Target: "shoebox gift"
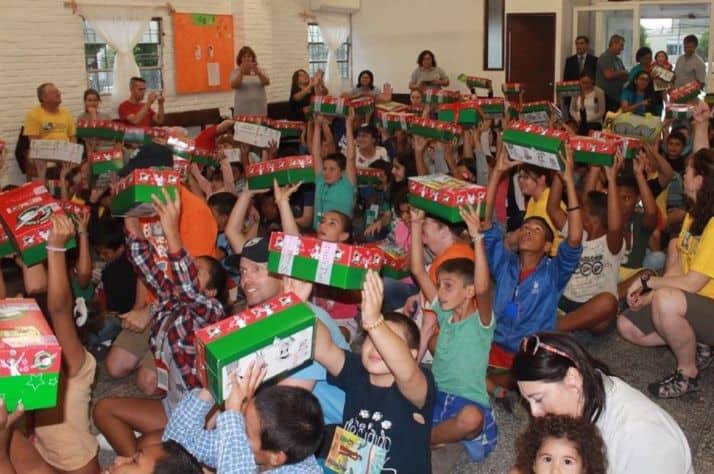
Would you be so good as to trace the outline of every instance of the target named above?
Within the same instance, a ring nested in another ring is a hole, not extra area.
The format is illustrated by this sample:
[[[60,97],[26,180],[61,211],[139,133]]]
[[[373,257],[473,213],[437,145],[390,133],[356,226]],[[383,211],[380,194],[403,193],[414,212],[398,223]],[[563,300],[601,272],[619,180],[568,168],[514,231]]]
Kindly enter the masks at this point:
[[[305,123],[301,121],[277,120],[270,120],[269,124],[271,128],[279,131],[282,138],[299,138],[305,128]]]
[[[525,102],[519,106],[519,120],[539,125],[544,127],[548,127],[552,111],[552,104],[547,101],[536,101],[532,102]]]
[[[669,95],[670,101],[675,103],[684,104],[689,102],[698,97],[701,92],[701,85],[696,81],[692,81],[688,83],[676,88],[674,88],[669,91]]]
[[[401,279],[410,275],[409,266],[409,253],[388,239],[383,241],[367,244],[366,247],[375,247],[379,249],[383,252],[384,258],[381,274],[385,277],[390,277],[396,279]]]
[[[381,184],[386,178],[386,173],[384,169],[376,168],[357,168],[357,180],[358,186],[376,186]]]
[[[621,143],[616,140],[610,140],[599,138],[577,136],[569,138],[567,146],[573,151],[573,158],[575,162],[583,163],[600,166],[612,166],[615,154],[621,149]]]
[[[16,252],[16,250],[10,238],[3,228],[0,225],[0,258],[8,256]]]
[[[311,237],[301,237],[285,234],[281,232],[272,232],[270,239],[269,248],[268,271],[334,287],[349,290],[358,290],[362,288],[367,270],[371,269],[377,271],[381,269],[383,258],[382,253],[379,249],[324,241]]]
[[[556,82],[556,94],[561,97],[572,97],[580,95],[581,89],[580,82],[576,80],[577,81],[560,81]]]
[[[119,141],[123,140],[125,129],[125,125],[121,123],[110,120],[78,120],[76,126],[76,136],[79,138],[93,138],[106,140]]]
[[[692,118],[694,114],[694,106],[687,104],[667,104],[665,108],[665,117],[669,119],[680,120],[688,120]]]
[[[0,193],[0,219],[14,246],[25,264],[31,266],[47,259],[46,245],[52,225],[50,218],[55,214],[64,215],[65,213],[59,202],[52,197],[46,187],[40,183],[31,182],[9,191]],[[75,240],[71,239],[66,245],[67,249],[75,247]]]
[[[394,113],[405,112],[409,111],[409,106],[399,102],[391,101],[389,102],[381,102],[376,104],[375,108],[377,112],[390,112]]]
[[[138,145],[149,144],[157,140],[161,141],[168,138],[168,131],[165,129],[157,127],[126,127],[124,134],[124,143]]]
[[[480,112],[479,105],[476,101],[463,101],[440,105],[437,110],[438,120],[448,122],[457,123],[463,126],[474,126],[479,124],[483,119]]]
[[[492,89],[492,83],[491,79],[473,76],[467,75],[462,73],[456,78],[460,81],[466,84],[467,87],[471,89],[475,88],[488,89],[488,90]]]
[[[561,154],[568,139],[567,132],[547,128],[521,121],[513,121],[508,129],[504,130],[502,137],[503,142],[508,152],[509,157],[513,160],[524,162],[541,167],[554,170],[562,170],[564,166],[561,159]]]
[[[86,205],[82,204],[69,200],[60,200],[59,202],[61,207],[64,211],[66,215],[72,219],[76,224],[79,220],[82,215],[88,215],[90,212],[90,207]]]
[[[348,100],[348,106],[354,110],[356,115],[363,116],[368,114],[374,112],[375,108],[375,102],[374,98],[370,97],[359,97],[359,98]]]
[[[234,117],[234,122],[249,123],[258,125],[269,126],[270,119],[265,115],[238,115]]]
[[[312,155],[297,155],[263,162],[255,163],[248,166],[246,170],[246,176],[248,183],[249,189],[272,189],[273,185],[273,180],[276,179],[279,185],[294,184],[301,181],[305,183],[311,183],[315,181],[314,161]]]
[[[408,132],[414,135],[421,136],[439,141],[448,142],[456,141],[459,136],[463,134],[463,128],[457,124],[415,116],[407,118],[408,128]]]
[[[512,95],[519,94],[523,91],[525,91],[525,83],[520,83],[515,82],[511,83],[502,83],[502,92],[507,95]]]
[[[435,105],[456,102],[461,99],[461,94],[459,91],[433,88],[427,88],[422,95],[422,103],[427,104]]]
[[[481,115],[484,119],[499,120],[505,117],[505,100],[502,98],[489,98],[483,99],[484,98],[475,100],[480,111]]]
[[[112,150],[97,151],[89,154],[89,159],[92,177],[96,186],[101,187],[106,187],[111,179],[111,176],[121,169],[124,165],[123,152],[121,149],[110,149]]]
[[[22,402],[24,410],[30,410],[55,407],[56,403],[61,362],[61,348],[50,328],[38,304],[32,299],[10,298],[0,300],[0,394],[8,411],[12,412],[16,410],[18,403]]]
[[[30,143],[30,158],[40,160],[69,162],[77,164],[81,164],[84,150],[84,145],[65,141],[55,140],[33,139]]]
[[[311,99],[310,112],[313,114],[318,114],[333,116],[346,116],[348,112],[348,104],[349,100],[343,97],[329,96],[317,96],[313,95]]]
[[[196,364],[198,374],[203,386],[209,390],[217,401],[221,402],[229,396],[232,388],[231,374],[237,371],[238,377],[243,377],[251,362],[266,364],[266,381],[289,373],[309,363],[313,358],[316,315],[310,306],[301,300],[293,293],[285,293],[197,331],[195,335],[195,342],[197,355]]]
[[[634,158],[643,146],[643,142],[640,140],[635,138],[622,136],[606,131],[598,131],[592,130],[588,132],[590,137],[609,140],[618,143],[620,147],[620,151],[627,160]]]
[[[659,117],[648,113],[644,115],[635,114],[631,112],[616,114],[607,113],[606,122],[610,124],[608,128],[615,134],[638,139],[649,143],[653,143],[659,138],[663,124]]]
[[[112,215],[116,217],[146,217],[155,215],[152,196],[157,196],[160,200],[164,201],[162,189],[166,189],[171,199],[175,199],[180,181],[180,175],[171,168],[147,168],[145,169],[136,169],[118,182],[111,205]]]
[[[422,209],[426,212],[449,222],[454,223],[464,222],[459,213],[461,207],[476,205],[479,198],[485,199],[486,188],[445,174],[435,174],[408,178],[408,201],[411,206]],[[484,208],[479,211],[483,214]]]
[[[382,126],[384,128],[392,132],[399,130],[407,131],[408,127],[407,119],[410,117],[415,117],[415,114],[406,112],[388,112],[377,110],[376,113],[376,117],[378,121]]]

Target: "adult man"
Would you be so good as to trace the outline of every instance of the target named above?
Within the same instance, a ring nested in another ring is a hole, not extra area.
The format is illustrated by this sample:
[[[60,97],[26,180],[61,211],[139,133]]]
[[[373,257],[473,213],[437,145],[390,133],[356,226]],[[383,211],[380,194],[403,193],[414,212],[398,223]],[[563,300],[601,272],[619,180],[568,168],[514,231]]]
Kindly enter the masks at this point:
[[[695,80],[699,82],[703,88],[705,85],[705,66],[703,61],[695,52],[698,46],[698,38],[694,35],[689,35],[684,38],[683,43],[684,54],[679,57],[675,66],[675,73],[674,86],[679,87]]]
[[[576,54],[567,58],[565,64],[563,80],[568,81],[578,80],[583,73],[585,73],[595,78],[598,58],[589,53],[589,37],[580,35],[576,38],[575,42],[576,50]]]
[[[43,83],[37,89],[37,95],[40,105],[28,112],[24,125],[23,134],[31,139],[41,139],[65,141],[75,141],[76,130],[74,120],[71,114],[68,110],[61,106],[62,99],[60,90],[53,83]]]
[[[146,81],[140,77],[132,77],[130,80],[130,98],[119,105],[118,112],[120,120],[127,125],[150,127],[154,125],[161,125],[164,121],[164,103],[165,99],[161,92],[150,92],[146,102],[143,102],[146,92]],[[158,113],[155,113],[151,107],[154,102],[158,102]]]
[[[624,37],[617,35],[613,35],[610,39],[608,49],[598,58],[596,70],[596,86],[600,87],[605,93],[606,97],[606,111],[614,111],[620,108],[620,96],[624,85],[627,80],[628,72],[624,66],[619,54],[624,50],[625,41]]]

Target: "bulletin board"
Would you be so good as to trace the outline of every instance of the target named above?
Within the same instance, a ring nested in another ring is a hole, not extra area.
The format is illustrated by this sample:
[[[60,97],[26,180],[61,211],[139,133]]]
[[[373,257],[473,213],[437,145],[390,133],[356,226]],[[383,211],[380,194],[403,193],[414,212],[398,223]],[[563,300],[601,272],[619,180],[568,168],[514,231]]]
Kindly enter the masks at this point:
[[[225,91],[230,90],[230,75],[234,67],[235,58],[234,53],[233,20],[231,15],[219,15],[188,13],[175,13],[173,17],[176,78],[176,90],[178,94],[187,93]]]

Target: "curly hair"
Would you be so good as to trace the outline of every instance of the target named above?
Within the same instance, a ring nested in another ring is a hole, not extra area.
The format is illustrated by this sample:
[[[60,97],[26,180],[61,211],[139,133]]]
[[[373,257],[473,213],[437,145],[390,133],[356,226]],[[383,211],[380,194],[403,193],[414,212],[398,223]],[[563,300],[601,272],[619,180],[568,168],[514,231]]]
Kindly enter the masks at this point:
[[[691,234],[697,236],[701,235],[710,219],[714,216],[714,151],[710,149],[701,149],[694,154],[690,159],[690,165],[697,176],[702,176],[703,179],[701,188],[697,191],[696,200],[690,203],[690,212],[693,218],[693,221],[689,230]]]
[[[606,447],[598,429],[594,424],[582,418],[576,418],[560,415],[550,415],[543,417],[533,418],[526,430],[517,439],[515,445],[517,453],[516,458],[516,467],[520,473],[535,473],[533,468],[539,449],[547,438],[564,439],[572,443],[575,447],[582,460],[585,474],[606,474],[607,468]]]

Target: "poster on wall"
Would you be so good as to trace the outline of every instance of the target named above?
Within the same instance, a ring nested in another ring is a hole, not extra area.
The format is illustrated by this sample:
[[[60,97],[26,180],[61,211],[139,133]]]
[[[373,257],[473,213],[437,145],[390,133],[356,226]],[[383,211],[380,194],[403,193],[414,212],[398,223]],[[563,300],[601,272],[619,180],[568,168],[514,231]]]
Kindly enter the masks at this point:
[[[176,90],[178,94],[186,93],[224,91],[230,90],[230,74],[234,67],[235,58],[234,53],[233,20],[231,15],[220,15],[189,13],[174,13],[173,18],[176,78]]]

